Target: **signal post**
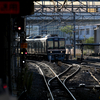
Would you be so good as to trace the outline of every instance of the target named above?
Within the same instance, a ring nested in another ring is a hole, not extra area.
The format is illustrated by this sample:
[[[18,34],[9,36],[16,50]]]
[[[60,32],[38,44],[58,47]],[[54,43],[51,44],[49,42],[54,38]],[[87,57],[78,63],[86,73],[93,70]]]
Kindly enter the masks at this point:
[[[20,37],[20,65],[21,69],[25,67],[26,60],[27,50],[26,51],[27,45],[25,37],[25,34],[21,34]]]

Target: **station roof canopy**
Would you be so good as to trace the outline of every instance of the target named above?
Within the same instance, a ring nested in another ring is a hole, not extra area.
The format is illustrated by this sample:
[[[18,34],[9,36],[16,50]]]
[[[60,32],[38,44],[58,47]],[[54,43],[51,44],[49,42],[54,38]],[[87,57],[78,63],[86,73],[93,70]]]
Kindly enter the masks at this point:
[[[77,24],[81,23],[81,25],[84,24],[85,26],[88,21],[88,24],[96,24],[100,23],[100,0],[88,0],[90,1],[86,0],[65,0],[66,2],[64,5],[64,0],[54,0],[54,2],[53,4],[53,0],[47,0],[43,1],[41,0],[39,1],[34,1],[34,13],[33,15],[27,16],[27,20],[33,21],[37,21],[36,20],[40,22],[41,21],[50,21],[54,22],[52,21],[57,20],[61,23],[64,24],[68,23],[72,23],[74,17],[74,13],[75,13],[75,17],[76,23]]]

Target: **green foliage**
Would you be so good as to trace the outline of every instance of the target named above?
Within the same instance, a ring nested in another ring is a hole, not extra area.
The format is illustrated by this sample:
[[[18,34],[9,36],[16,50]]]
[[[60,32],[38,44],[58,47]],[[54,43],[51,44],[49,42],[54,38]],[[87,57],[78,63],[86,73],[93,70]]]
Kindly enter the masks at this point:
[[[66,40],[70,40],[70,43],[71,41],[73,45],[73,32],[72,34],[73,30],[73,26],[69,25],[65,25],[67,26],[61,27],[60,28],[61,31],[66,33],[67,34],[69,35],[67,36]]]
[[[87,39],[86,39],[85,43],[94,43],[94,39],[95,38],[91,37]]]
[[[91,37],[87,39],[83,42],[86,43],[94,43],[94,37]],[[94,49],[94,46],[85,46],[85,48],[90,49]]]
[[[67,34],[74,32],[73,31],[73,27],[71,25],[67,25],[63,27],[60,27],[60,29],[61,31],[66,33]]]

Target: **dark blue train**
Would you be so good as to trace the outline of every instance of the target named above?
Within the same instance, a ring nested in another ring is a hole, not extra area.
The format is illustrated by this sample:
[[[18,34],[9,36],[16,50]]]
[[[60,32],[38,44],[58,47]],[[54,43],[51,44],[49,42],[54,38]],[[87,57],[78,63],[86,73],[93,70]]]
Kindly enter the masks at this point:
[[[27,56],[29,57],[30,56],[39,57],[43,57],[49,60],[62,60],[60,61],[64,60],[65,56],[65,38],[61,38],[56,35],[48,35],[43,37],[39,36],[38,36],[33,39],[26,39],[27,43],[28,43],[27,52]]]

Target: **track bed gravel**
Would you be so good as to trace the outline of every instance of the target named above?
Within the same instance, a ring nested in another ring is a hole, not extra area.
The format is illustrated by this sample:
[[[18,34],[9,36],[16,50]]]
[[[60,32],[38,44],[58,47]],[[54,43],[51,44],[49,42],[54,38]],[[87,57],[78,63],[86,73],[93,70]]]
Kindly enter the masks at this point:
[[[66,84],[67,86],[73,93],[77,99],[78,100],[100,100],[100,90],[98,82],[96,82],[90,74],[89,71],[100,81],[100,68],[95,68],[95,64],[93,67],[93,63],[91,67],[91,64],[86,64],[88,65],[82,65],[80,70],[74,77],[74,78],[67,80]],[[48,100],[48,91],[44,83],[43,78],[38,69],[35,65],[36,64],[30,63],[32,62],[27,62],[28,68],[29,66],[29,71],[33,72],[33,80],[32,84],[31,93],[27,96],[27,100]],[[58,64],[48,62],[46,61],[42,61],[45,63],[51,66],[52,66],[52,67],[55,71],[58,74],[63,71],[67,68],[68,68],[68,66],[64,66],[62,63],[61,66],[56,65]],[[100,63],[99,62],[97,66],[99,66]],[[96,88],[95,85],[98,85]],[[85,84],[82,86],[80,85]]]

